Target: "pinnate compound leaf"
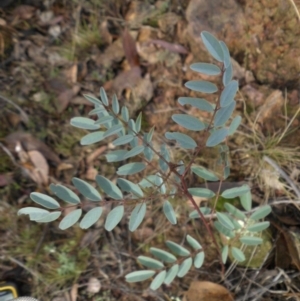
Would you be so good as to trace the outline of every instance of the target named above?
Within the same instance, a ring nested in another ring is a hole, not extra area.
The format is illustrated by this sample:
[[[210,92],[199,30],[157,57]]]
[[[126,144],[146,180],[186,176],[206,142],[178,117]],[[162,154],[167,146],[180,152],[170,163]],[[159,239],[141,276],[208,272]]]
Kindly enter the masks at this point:
[[[107,113],[107,111],[105,107],[101,104],[100,105],[96,104],[95,103],[95,108],[88,113],[88,115],[97,115],[101,114],[105,112]]]
[[[239,126],[241,122],[242,119],[241,116],[238,116],[234,117],[234,118],[231,123],[228,130],[229,134],[229,135],[233,135]]]
[[[135,156],[143,152],[145,147],[142,145],[138,145],[136,146],[129,151],[124,155],[124,159],[127,159]]]
[[[106,138],[110,136],[118,133],[123,130],[123,125],[121,124],[117,124],[113,126],[108,129],[103,135],[104,138]]]
[[[231,63],[230,54],[227,46],[223,41],[219,41],[220,44],[223,51],[223,56],[224,54],[223,60],[225,68],[227,68]]]
[[[228,84],[224,89],[221,94],[220,99],[220,103],[221,107],[223,107],[227,106],[233,101],[236,94],[238,90],[238,82],[235,80],[233,80],[228,83]]]
[[[190,64],[190,69],[197,72],[208,75],[218,75],[221,73],[221,69],[216,65],[208,63],[195,63],[191,65]]]
[[[201,98],[183,97],[179,97],[178,100],[178,101],[182,106],[185,105],[190,105],[203,111],[209,112],[213,112],[213,111],[215,107],[210,103],[206,100]]]
[[[194,188],[188,188],[188,191],[191,195],[205,198],[211,198],[215,196],[215,193],[212,191],[206,188],[200,188],[196,187]]]
[[[222,262],[225,264],[227,260],[229,251],[229,249],[228,245],[225,245],[222,249],[221,255],[222,257]]]
[[[104,116],[96,120],[95,123],[96,124],[100,126],[100,125],[104,125],[114,120],[114,117],[109,115],[105,116]]]
[[[219,232],[227,237],[232,238],[235,236],[233,232],[224,226],[218,221],[215,221],[214,224],[214,226]]]
[[[123,161],[124,156],[127,152],[127,150],[115,150],[117,151],[112,151],[109,153],[105,155],[107,162],[116,162]]]
[[[222,81],[223,79],[223,85],[226,86],[229,84],[232,79],[233,73],[233,69],[231,64],[229,64],[229,65],[226,69],[223,75]]]
[[[18,216],[21,215],[26,214],[24,215],[29,215],[30,220],[32,221],[40,219],[45,216],[49,214],[49,211],[41,208],[33,207],[27,207],[20,209],[18,212]]]
[[[240,238],[240,242],[244,244],[249,246],[253,246],[258,245],[263,243],[263,239],[259,237],[247,236],[243,236]]]
[[[144,163],[140,162],[132,162],[134,163],[129,163],[122,166],[118,168],[117,174],[123,176],[132,175],[136,173],[138,173],[142,171],[146,168],[146,165]]]
[[[145,147],[144,150],[144,155],[146,159],[150,162],[151,162],[154,156],[154,154],[153,150],[149,147]],[[152,147],[152,143],[150,142],[151,147]]]
[[[208,81],[199,81],[193,80],[185,83],[185,87],[186,87],[193,91],[205,93],[210,94],[214,93],[218,91],[218,89],[216,85]]]
[[[67,214],[61,221],[59,225],[59,227],[61,230],[65,230],[69,228],[75,224],[80,218],[82,214],[82,209],[77,209]]]
[[[241,262],[245,261],[246,258],[245,257],[244,253],[239,249],[235,247],[231,247],[231,253],[235,260],[239,261],[237,262]]]
[[[205,253],[202,251],[200,252],[195,256],[194,260],[194,264],[195,268],[201,268],[204,262],[205,257]]]
[[[170,241],[166,241],[166,244],[169,249],[174,253],[179,256],[188,256],[190,255],[190,251],[178,244],[174,242]]]
[[[223,198],[230,199],[237,197],[239,197],[246,193],[250,192],[250,187],[246,184],[239,187],[229,188],[231,189],[226,189],[221,195]]]
[[[165,143],[164,142],[161,146],[160,152],[159,165],[162,171],[165,172],[167,171],[169,167],[168,162],[170,162],[170,155]]]
[[[206,215],[211,213],[211,209],[208,207],[200,207],[199,209],[203,215]],[[194,210],[189,214],[189,218],[195,219],[196,218],[200,218],[199,214],[197,210]]]
[[[134,139],[130,142],[130,146],[133,148],[139,145],[139,142],[138,137],[134,137]]]
[[[157,290],[163,283],[165,279],[166,275],[166,270],[164,270],[162,271],[156,275],[152,282],[150,286],[150,289],[155,290]]]
[[[97,98],[91,95],[85,94],[83,94],[84,98],[86,99],[95,105],[102,105],[102,102]]]
[[[70,124],[75,127],[83,129],[91,130],[95,130],[100,128],[100,126],[94,123],[96,122],[92,119],[84,117],[75,117],[70,120]]]
[[[138,183],[140,187],[147,188],[151,187],[156,186],[156,179],[157,175],[149,175],[144,178]]]
[[[247,226],[246,230],[253,232],[260,232],[266,229],[270,226],[270,222],[269,221],[265,221],[265,222],[256,223],[256,224],[249,226]]]
[[[102,131],[95,131],[97,132],[90,133],[81,138],[80,142],[82,146],[83,145],[90,145],[98,142],[103,140],[104,138],[104,132]]]
[[[112,98],[112,109],[113,111],[116,115],[120,113],[119,112],[120,108],[118,99],[116,95],[114,94]]]
[[[207,140],[206,145],[208,147],[213,147],[221,143],[228,135],[228,129],[224,128],[223,128],[215,130],[212,134],[211,132],[211,134]]]
[[[225,203],[224,206],[225,209],[231,214],[237,218],[244,221],[245,219],[246,221],[246,215],[241,211],[235,207],[231,204],[229,203]]]
[[[121,110],[121,115],[124,121],[127,122],[129,121],[129,112],[126,106],[123,106]]]
[[[223,177],[224,180],[228,178],[230,174],[230,167],[229,166],[225,166],[224,170]]]
[[[115,207],[112,211],[111,210],[107,216],[105,224],[105,229],[108,231],[110,231],[114,229],[121,220],[123,216],[124,212],[124,207],[123,205]]]
[[[172,254],[166,251],[153,247],[149,249],[151,250],[150,251],[154,257],[158,258],[158,259],[168,263],[172,263],[176,262],[176,257]]]
[[[221,107],[217,112],[214,119],[214,126],[217,127],[223,126],[229,119],[231,116],[235,108],[236,104],[235,100],[234,102],[233,100],[229,105],[225,107]]]
[[[232,222],[229,217],[225,214],[220,212],[217,212],[216,214],[219,221],[222,225],[230,230],[234,230],[235,228]]]
[[[102,200],[101,196],[97,190],[90,184],[78,178],[74,177],[72,180],[73,185],[77,188],[82,195],[88,199],[94,201],[98,201]]]
[[[239,230],[244,226],[244,222],[240,220],[239,221],[233,218],[232,220],[231,220],[234,226],[235,230]]]
[[[202,31],[204,32],[201,32],[201,37],[204,44],[209,53],[217,60],[222,63],[224,59],[224,55],[223,50],[220,43],[213,35],[206,31]]]
[[[100,175],[97,175],[95,179],[97,183],[103,190],[107,195],[114,199],[119,200],[123,199],[123,195],[121,191],[113,182],[106,178]]]
[[[250,211],[252,207],[252,199],[251,192],[249,189],[249,191],[242,195],[240,197],[241,204],[242,206],[246,211]]]
[[[203,167],[195,165],[194,164],[191,168],[192,172],[203,179],[209,181],[218,181],[219,179],[213,172],[209,171]]]
[[[152,140],[155,128],[156,127],[152,127],[149,132],[149,133],[146,134],[146,142],[150,143]]]
[[[144,196],[143,192],[139,186],[139,185],[132,182],[128,180],[120,178],[118,178],[117,181],[117,183],[122,190],[126,192],[132,193],[134,195],[139,197],[143,197]]]
[[[191,257],[186,259],[180,264],[179,269],[177,275],[177,277],[182,278],[188,273],[191,267],[193,262],[192,263],[192,259]]]
[[[48,223],[56,220],[60,217],[62,212],[60,210],[59,212],[55,211],[56,212],[52,212],[47,215],[42,217],[39,219],[35,219],[36,222],[41,223]]]
[[[142,222],[145,216],[146,212],[146,204],[144,203],[140,204],[137,204],[131,214],[129,222],[129,230],[132,232],[136,230]]]
[[[135,123],[136,133],[139,133],[141,129],[142,117],[142,112],[140,112],[137,118]]]
[[[129,134],[127,135],[125,135],[118,138],[112,142],[114,146],[124,145],[132,141],[134,137],[133,135]]]
[[[136,282],[140,282],[148,279],[152,277],[156,272],[151,270],[140,270],[142,271],[138,271],[132,272],[130,273],[125,276],[126,281],[130,283]]]
[[[269,205],[264,205],[266,206],[263,206],[259,208],[253,213],[251,214],[250,219],[255,220],[263,219],[264,218],[271,213],[272,209],[271,208]]]
[[[189,235],[187,235],[186,239],[188,243],[194,250],[198,250],[202,249],[202,247],[200,243],[195,239]]]
[[[78,204],[80,203],[80,199],[73,191],[68,188],[64,186],[59,184],[55,185],[56,184],[51,184],[50,186],[50,190],[59,198],[64,201],[71,204]]]
[[[185,114],[176,114],[172,115],[172,118],[176,123],[185,128],[194,131],[200,131],[204,129],[205,127],[204,123],[202,122],[197,118],[196,117]]]
[[[188,135],[177,132],[166,132],[165,135],[166,138],[170,140],[176,140],[176,141],[182,148],[187,149],[194,149],[197,145],[195,141],[190,137]]]
[[[177,220],[175,212],[172,205],[171,204],[168,200],[166,200],[163,205],[163,211],[166,217],[169,221],[170,223],[174,225],[177,224]]]
[[[144,256],[138,256],[138,261],[144,266],[148,268],[156,269],[160,269],[164,268],[164,264],[161,262],[157,260],[150,257]]]
[[[164,283],[167,285],[171,284],[177,275],[179,269],[179,265],[177,264],[174,265],[169,269],[165,278]]]
[[[46,208],[51,209],[56,209],[60,208],[60,206],[58,202],[56,200],[49,196],[38,192],[33,192],[30,194],[30,198],[36,203]]]
[[[101,87],[100,90],[100,96],[102,103],[106,106],[110,105],[109,104],[109,102],[105,91],[103,87]]]
[[[136,132],[136,125],[134,120],[132,119],[131,118],[128,122],[128,126],[129,128],[128,133],[130,133],[135,134]]]
[[[103,211],[102,207],[95,207],[87,212],[83,219],[81,220],[80,224],[80,228],[83,229],[87,229],[89,228],[99,220],[101,216]]]

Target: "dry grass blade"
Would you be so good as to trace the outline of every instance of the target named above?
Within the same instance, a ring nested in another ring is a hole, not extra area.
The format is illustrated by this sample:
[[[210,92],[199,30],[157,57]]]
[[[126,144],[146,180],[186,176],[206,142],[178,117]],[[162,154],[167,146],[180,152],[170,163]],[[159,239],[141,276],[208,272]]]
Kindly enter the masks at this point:
[[[290,185],[293,189],[298,198],[300,198],[300,191],[296,185],[293,182],[287,174],[271,159],[267,156],[264,156],[263,159],[265,161],[271,165]]]
[[[0,95],[0,99],[1,99],[6,102],[13,106],[19,111],[22,118],[22,120],[26,125],[29,121],[29,118],[27,114],[20,108],[22,107],[20,107],[12,101],[2,95]]]

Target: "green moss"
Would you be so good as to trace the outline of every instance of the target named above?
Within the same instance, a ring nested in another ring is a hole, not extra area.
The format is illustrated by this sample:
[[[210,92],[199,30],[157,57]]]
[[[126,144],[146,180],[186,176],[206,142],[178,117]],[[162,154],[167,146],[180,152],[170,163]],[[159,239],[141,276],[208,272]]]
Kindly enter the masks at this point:
[[[55,143],[55,146],[54,146],[56,153],[60,154],[66,157],[74,156],[74,147],[75,145],[79,145],[80,140],[86,133],[85,131],[77,128],[74,128],[68,124],[63,127],[63,128],[61,132],[59,133],[59,137]]]

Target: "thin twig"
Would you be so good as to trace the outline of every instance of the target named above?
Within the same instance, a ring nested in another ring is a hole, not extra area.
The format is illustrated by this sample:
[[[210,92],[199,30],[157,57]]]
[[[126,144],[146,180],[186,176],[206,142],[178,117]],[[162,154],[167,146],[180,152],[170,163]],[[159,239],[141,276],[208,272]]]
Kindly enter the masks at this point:
[[[40,280],[41,280],[41,277],[36,273],[32,270],[28,268],[28,267],[18,260],[10,256],[7,256],[7,259],[21,267],[25,270],[27,271],[36,278]]]

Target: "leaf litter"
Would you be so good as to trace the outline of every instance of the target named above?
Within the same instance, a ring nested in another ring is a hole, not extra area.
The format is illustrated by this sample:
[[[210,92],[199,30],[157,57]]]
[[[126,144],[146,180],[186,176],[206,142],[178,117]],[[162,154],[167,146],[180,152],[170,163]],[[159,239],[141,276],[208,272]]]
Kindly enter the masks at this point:
[[[248,113],[243,121],[245,132],[230,142],[233,149],[241,148],[240,152],[234,153],[234,159],[243,163],[243,167],[233,164],[234,182],[250,177],[257,201],[287,197],[290,203],[276,206],[278,218],[274,223],[281,234],[281,242],[287,247],[283,250],[276,244],[275,260],[271,255],[267,262],[274,260],[276,266],[286,269],[293,267],[299,270],[298,227],[299,213],[298,204],[293,203],[293,193],[277,175],[275,184],[264,191],[267,181],[263,177],[256,179],[261,162],[260,151],[267,152],[285,171],[299,169],[298,116],[292,119],[297,112],[299,93],[299,64],[295,63],[295,55],[299,41],[299,27],[293,24],[294,12],[291,6],[283,17],[270,0],[256,6],[250,1],[231,1],[230,10],[218,4],[218,20],[211,21],[209,16],[215,15],[207,1],[199,8],[199,2],[191,0],[189,4],[180,2],[179,6],[156,1],[152,7],[146,2],[130,2],[129,9],[122,3],[105,3],[101,8],[92,2],[64,4],[58,2],[28,1],[24,4],[14,3],[0,11],[0,80],[1,94],[10,101],[1,100],[2,120],[1,136],[11,156],[1,147],[1,200],[11,207],[1,206],[3,221],[0,232],[15,258],[21,256],[16,247],[21,246],[23,262],[31,267],[32,275],[39,273],[50,285],[31,288],[39,298],[57,290],[63,297],[63,290],[73,284],[70,294],[72,299],[82,300],[90,293],[107,294],[113,301],[133,297],[121,278],[127,272],[137,267],[136,262],[128,254],[137,255],[146,244],[158,247],[160,235],[167,235],[168,239],[180,242],[184,232],[169,226],[163,217],[155,217],[147,211],[145,221],[132,236],[132,241],[123,241],[129,235],[125,219],[111,236],[106,236],[102,227],[80,251],[75,247],[85,240],[83,233],[76,233],[69,244],[67,234],[59,234],[53,243],[53,234],[42,234],[42,228],[27,229],[27,221],[21,220],[22,228],[12,230],[18,242],[11,241],[8,231],[15,208],[21,205],[16,200],[26,199],[30,192],[40,189],[45,193],[52,181],[68,185],[75,174],[91,181],[97,172],[114,177],[115,169],[106,164],[102,156],[108,151],[109,146],[79,147],[79,140],[85,133],[68,129],[69,119],[76,116],[86,116],[90,106],[82,97],[83,93],[97,94],[100,86],[108,87],[108,96],[116,92],[122,103],[129,103],[133,114],[142,110],[148,127],[155,125],[158,134],[179,130],[179,126],[168,121],[175,108],[180,114],[185,110],[204,121],[208,117],[193,108],[176,107],[175,101],[179,96],[200,97],[193,92],[188,95],[183,83],[190,80],[209,80],[188,69],[189,64],[206,59],[206,54],[199,38],[200,31],[208,29],[229,45],[234,65],[234,78],[239,80],[242,101],[238,102],[236,109]],[[182,289],[190,288],[185,295],[187,301],[194,300],[191,292],[195,287],[197,297],[203,293],[197,290],[204,284],[192,282],[192,278],[204,279],[209,274],[210,285],[206,284],[208,298],[231,298],[225,287],[215,286],[222,280],[219,269],[213,265],[217,253],[213,250],[207,254],[208,264],[198,271],[193,271],[176,286],[166,287],[157,293],[159,297],[178,295]],[[262,262],[268,273],[259,272],[257,276],[247,269],[236,298],[243,294],[253,295],[255,289],[248,279],[272,288],[266,279],[273,273],[272,266]],[[214,153],[204,153],[197,163],[214,170]],[[242,277],[236,269],[225,279],[230,288],[238,284],[235,279]],[[147,300],[156,300],[157,296],[143,291],[143,287],[136,285],[137,294]],[[209,245],[209,238],[198,223],[202,245]],[[292,259],[281,265],[278,259],[288,252]],[[188,221],[186,230],[193,235],[196,229]],[[287,127],[287,135],[283,137],[275,135]],[[87,285],[87,290],[76,287],[78,282]],[[281,285],[289,285],[280,273]],[[248,30],[244,28],[243,22],[252,23]],[[272,297],[272,292],[267,289],[262,293]],[[219,28],[226,28],[227,35],[223,35]],[[257,35],[258,41],[246,40]],[[56,268],[49,270],[46,261]],[[38,263],[32,260],[33,254],[37,256]],[[35,237],[42,237],[37,245]],[[12,112],[21,118],[12,118]],[[110,278],[116,279],[116,284],[111,283]],[[1,246],[0,255],[6,251]],[[180,219],[187,218],[183,212]],[[296,279],[291,273],[290,280]]]

